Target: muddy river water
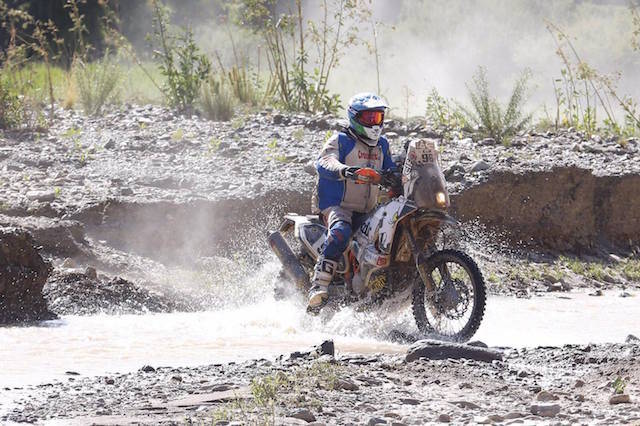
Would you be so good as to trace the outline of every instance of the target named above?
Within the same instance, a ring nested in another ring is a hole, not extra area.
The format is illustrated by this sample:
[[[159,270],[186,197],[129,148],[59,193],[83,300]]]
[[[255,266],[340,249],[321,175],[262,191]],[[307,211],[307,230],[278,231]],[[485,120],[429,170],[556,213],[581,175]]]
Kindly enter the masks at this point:
[[[358,314],[347,308],[329,319],[307,317],[301,304],[293,301],[265,300],[257,304],[206,312],[108,316],[68,316],[34,326],[0,328],[0,387],[22,386],[65,377],[70,372],[86,375],[96,375],[135,370],[145,365],[160,366],[186,366],[275,357],[283,353],[306,349],[328,338],[334,339],[337,351],[364,353],[404,351],[407,346],[390,342],[389,333],[395,329],[409,334],[416,330],[408,308],[400,312]],[[628,334],[640,335],[640,299],[636,297],[620,297],[618,292],[605,292],[603,296],[595,297],[582,293],[553,294],[527,299],[494,296],[489,298],[483,324],[474,338],[493,346],[530,346],[612,342],[622,342]]]

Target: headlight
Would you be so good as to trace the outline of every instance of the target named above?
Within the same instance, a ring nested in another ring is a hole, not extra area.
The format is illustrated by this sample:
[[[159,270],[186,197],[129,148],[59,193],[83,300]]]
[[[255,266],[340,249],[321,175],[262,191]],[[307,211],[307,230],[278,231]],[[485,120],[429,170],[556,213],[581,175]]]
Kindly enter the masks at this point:
[[[446,206],[446,194],[443,192],[440,192],[436,193],[436,202],[439,206],[444,207]]]

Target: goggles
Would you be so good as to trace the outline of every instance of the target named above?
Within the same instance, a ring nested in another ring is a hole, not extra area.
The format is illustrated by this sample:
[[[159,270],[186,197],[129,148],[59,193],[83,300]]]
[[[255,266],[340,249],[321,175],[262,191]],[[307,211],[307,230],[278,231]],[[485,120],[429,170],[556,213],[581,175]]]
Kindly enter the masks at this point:
[[[358,113],[358,121],[362,124],[366,126],[374,126],[381,125],[384,120],[384,112],[379,110],[366,110]]]

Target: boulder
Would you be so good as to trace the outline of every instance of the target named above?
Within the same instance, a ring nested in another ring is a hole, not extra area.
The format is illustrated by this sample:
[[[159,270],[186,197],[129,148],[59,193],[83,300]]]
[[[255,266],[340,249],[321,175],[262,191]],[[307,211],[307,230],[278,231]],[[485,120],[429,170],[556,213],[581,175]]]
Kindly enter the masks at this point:
[[[34,240],[28,232],[15,228],[0,228],[0,324],[52,319],[56,316],[48,310],[46,302],[42,294],[43,287],[51,271],[51,265],[43,259],[36,249]]]
[[[489,362],[496,360],[502,360],[502,353],[491,349],[457,343],[453,343],[430,340],[420,340],[411,345],[408,350],[405,360],[409,362],[422,358],[439,360],[442,359],[470,359],[478,361]]]

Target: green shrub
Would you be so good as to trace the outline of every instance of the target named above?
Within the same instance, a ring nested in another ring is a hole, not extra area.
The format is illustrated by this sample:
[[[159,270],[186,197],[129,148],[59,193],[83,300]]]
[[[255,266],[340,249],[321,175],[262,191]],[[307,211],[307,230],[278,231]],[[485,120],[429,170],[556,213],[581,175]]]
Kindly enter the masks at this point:
[[[90,64],[86,64],[79,60],[75,62],[73,71],[79,100],[86,114],[91,115],[96,115],[100,113],[104,105],[114,100],[118,94],[118,87],[121,81],[121,75],[120,68],[105,56],[105,58]]]
[[[203,87],[201,91],[200,102],[201,107],[204,114],[208,119],[216,121],[228,121],[233,117],[234,111],[234,100],[231,92],[222,81],[218,81],[214,76],[210,76],[207,82]]]
[[[191,110],[199,94],[202,85],[206,80],[211,68],[210,62],[207,57],[201,54],[199,48],[195,43],[191,29],[185,29],[179,34],[173,34],[169,27],[169,10],[158,0],[153,0],[154,14],[154,41],[161,47],[154,51],[154,57],[159,64],[159,68],[166,81],[162,88],[163,94],[169,105],[185,111]]]
[[[531,121],[531,115],[523,112],[530,73],[527,69],[514,85],[513,91],[506,107],[500,104],[496,98],[491,96],[485,68],[481,66],[474,76],[471,85],[467,85],[471,101],[472,109],[461,107],[462,112],[466,120],[477,128],[479,133],[483,137],[490,137],[499,142],[507,143],[509,139],[526,126]]]

